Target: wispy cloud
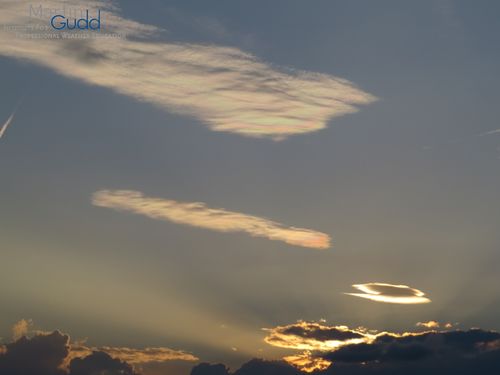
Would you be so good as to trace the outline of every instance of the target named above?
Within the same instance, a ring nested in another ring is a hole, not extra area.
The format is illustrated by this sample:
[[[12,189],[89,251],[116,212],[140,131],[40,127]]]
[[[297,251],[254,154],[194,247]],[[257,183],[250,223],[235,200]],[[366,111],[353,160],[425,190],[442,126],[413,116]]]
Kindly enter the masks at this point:
[[[132,364],[141,364],[153,362],[163,362],[175,360],[190,361],[196,361],[199,359],[190,353],[163,347],[149,347],[145,348],[111,347],[107,346],[99,347],[91,347],[79,344],[71,344],[68,358],[68,362],[75,358],[84,358],[88,356],[93,352],[98,351],[106,353],[111,357]]]
[[[126,190],[103,190],[93,193],[92,202],[95,206],[105,207],[123,211],[127,211],[146,216],[151,218],[223,232],[243,232],[255,237],[260,237],[284,242],[293,245],[317,249],[327,249],[330,245],[330,238],[327,234],[308,229],[284,226],[284,225],[261,217],[230,211],[219,208],[210,208],[205,203],[197,202],[181,202],[157,198],[146,197],[141,192]]]
[[[4,135],[4,134],[14,118],[15,113],[12,113],[6,121],[2,126],[0,129],[0,140]]]
[[[83,81],[89,84],[105,87],[140,100],[154,104],[169,111],[194,116],[215,131],[229,132],[252,137],[264,137],[280,140],[294,134],[308,133],[325,128],[328,121],[339,116],[358,111],[357,106],[371,103],[375,100],[374,96],[363,91],[347,80],[325,74],[278,68],[236,48],[157,41],[162,37],[160,29],[122,18],[116,8],[103,1],[79,2],[74,0],[63,3],[67,7],[98,7],[103,9],[102,16],[107,31],[126,34],[128,38],[100,38],[80,40],[16,37],[16,33],[6,28],[0,29],[0,55],[27,60],[50,68],[63,75]],[[23,25],[37,23],[48,26],[48,18],[37,20],[30,18],[28,12],[31,1],[20,0],[0,3],[0,24]],[[43,3],[46,8],[61,8],[61,3],[48,1]]]
[[[363,293],[345,293],[345,294],[380,302],[400,304],[419,304],[432,302],[429,298],[425,297],[425,293],[417,289],[415,289],[405,285],[396,285],[376,282],[376,283],[357,284],[351,285],[356,289],[357,289]]]
[[[494,129],[496,130],[487,131],[479,134],[479,136],[484,136],[489,135],[500,134],[500,129]]]

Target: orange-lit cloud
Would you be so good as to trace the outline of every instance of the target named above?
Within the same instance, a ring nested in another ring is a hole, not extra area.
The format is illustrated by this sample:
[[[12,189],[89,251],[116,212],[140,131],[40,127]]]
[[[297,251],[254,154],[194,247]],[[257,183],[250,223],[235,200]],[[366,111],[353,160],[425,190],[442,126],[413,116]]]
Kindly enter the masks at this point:
[[[142,193],[136,191],[122,190],[101,190],[93,194],[92,203],[96,206],[105,207],[123,211],[128,211],[155,219],[163,220],[222,232],[244,232],[252,236],[265,238],[284,242],[293,245],[317,249],[327,249],[330,245],[330,237],[326,234],[308,229],[292,227],[287,227],[279,223],[264,218],[226,210],[218,208],[211,208],[200,202],[179,202],[165,199],[145,197]]]
[[[425,297],[425,293],[417,289],[415,289],[405,285],[397,285],[382,283],[368,283],[364,284],[355,284],[351,286],[364,293],[345,293],[345,294],[367,299],[374,301],[381,302],[399,304],[419,304],[432,302],[429,298]]]
[[[72,344],[70,347],[69,360],[76,358],[83,358],[95,351],[105,352],[111,357],[132,364],[142,364],[152,362],[162,362],[175,360],[190,361],[196,361],[199,359],[191,354],[186,352],[163,347],[149,347],[141,349],[122,347],[111,347],[107,346],[101,347],[90,347],[79,344]]]
[[[423,322],[418,322],[417,321],[416,326],[421,327],[432,329],[435,329],[440,327],[440,323],[436,321],[430,320],[431,321]]]
[[[32,38],[33,34],[45,34],[40,28],[49,25],[49,17],[29,17],[30,6],[34,4],[35,10],[40,5],[29,0],[4,1],[0,5],[0,24],[5,25],[34,25],[36,32],[0,29],[0,55],[21,59],[45,66],[65,76],[78,79],[89,84],[108,88],[141,101],[148,102],[170,111],[195,117],[215,131],[229,132],[251,137],[266,137],[279,141],[291,135],[308,133],[325,128],[330,119],[358,111],[357,106],[373,102],[375,97],[363,91],[350,82],[330,75],[285,69],[280,69],[236,48],[186,43],[161,42],[163,31],[155,27],[138,23],[122,17],[117,7],[107,1],[64,1],[65,8],[101,9],[107,33],[111,32],[128,36],[123,38],[106,38],[100,37],[76,40],[66,39]],[[43,8],[61,9],[62,3],[57,1],[43,1]],[[63,35],[60,31],[50,30],[50,34]]]
[[[316,371],[321,371],[327,369],[331,365],[331,361],[315,356],[310,352],[307,351],[300,354],[287,356],[283,357],[283,360],[301,370],[308,373]]]
[[[282,326],[278,326],[271,329],[265,329],[268,333],[264,341],[270,345],[283,348],[310,351],[330,351],[345,345],[365,342],[375,337],[362,328],[356,329],[351,329],[346,326],[328,326],[315,322],[310,322],[300,321],[293,324]]]
[[[113,347],[109,346],[95,347],[86,345],[84,341],[71,341],[69,335],[64,335],[66,344],[67,352],[62,367],[68,367],[71,361],[76,358],[84,358],[90,355],[94,352],[103,352],[109,355],[110,357],[133,365],[154,362],[164,362],[176,360],[193,362],[198,361],[197,357],[188,352],[172,349],[165,347],[149,347],[143,348]],[[21,319],[12,326],[13,340],[15,342],[21,339],[30,340],[30,338],[34,338],[38,340],[63,334],[57,331],[51,332],[33,329],[33,321],[30,319]],[[5,351],[5,347],[0,346],[0,354]]]
[[[31,326],[32,328],[33,323],[31,319],[21,319],[13,325],[12,330],[12,338],[14,341],[17,340],[22,337],[27,335],[29,333]]]
[[[427,331],[423,332],[405,332],[401,333],[385,332],[378,332],[361,327],[355,328],[351,328],[342,325],[330,326],[323,323],[299,321],[298,322],[283,326],[279,326],[269,329],[265,329],[268,333],[264,341],[270,345],[282,348],[301,351],[301,353],[284,357],[285,361],[306,372],[311,372],[317,369],[324,369],[332,363],[330,359],[325,357],[324,353],[335,353],[346,348],[357,347],[362,344],[366,345],[381,341],[381,342],[397,340],[401,338],[410,338],[420,336],[425,337],[431,332]]]
[[[431,320],[430,321],[424,322],[417,322],[416,325],[417,327],[421,327],[429,329],[437,329],[441,327],[448,329],[452,328],[454,325],[454,324],[449,322],[445,323],[441,323],[437,321]]]

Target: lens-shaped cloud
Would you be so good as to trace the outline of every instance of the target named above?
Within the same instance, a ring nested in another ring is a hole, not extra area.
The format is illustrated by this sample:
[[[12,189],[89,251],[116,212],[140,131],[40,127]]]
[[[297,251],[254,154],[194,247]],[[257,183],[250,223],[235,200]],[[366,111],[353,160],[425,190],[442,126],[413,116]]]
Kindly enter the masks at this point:
[[[179,202],[172,200],[146,197],[138,191],[122,190],[101,190],[93,194],[92,203],[96,206],[105,207],[123,211],[128,211],[155,219],[163,220],[222,232],[244,232],[252,236],[281,241],[293,245],[317,249],[327,249],[330,245],[330,237],[326,234],[314,230],[292,227],[287,227],[281,224],[264,218],[226,210],[218,208],[211,208],[200,202]]]
[[[368,299],[372,301],[399,304],[422,304],[432,302],[429,298],[425,297],[425,293],[417,289],[415,289],[405,285],[397,285],[374,282],[376,283],[357,284],[351,285],[356,289],[357,289],[363,293],[345,293],[345,294],[362,298]]]
[[[375,97],[359,89],[349,81],[325,74],[279,69],[264,62],[252,55],[235,48],[184,43],[168,43],[158,41],[162,30],[121,17],[116,6],[107,1],[44,1],[42,5],[27,0],[3,1],[0,5],[0,24],[29,26],[34,28],[30,31],[4,27],[0,29],[0,55],[26,60],[48,67],[63,75],[94,85],[105,87],[136,99],[154,104],[169,111],[194,116],[215,131],[229,132],[252,137],[264,137],[280,140],[294,134],[302,134],[323,129],[331,118],[358,111],[356,106],[373,102]],[[65,33],[50,29],[49,19],[52,14],[47,9],[63,9],[100,9],[104,31],[91,33],[87,38],[48,38],[48,34],[61,37]],[[101,37],[105,32],[128,36],[121,38],[109,38]],[[49,32],[43,32],[43,27],[49,27]]]

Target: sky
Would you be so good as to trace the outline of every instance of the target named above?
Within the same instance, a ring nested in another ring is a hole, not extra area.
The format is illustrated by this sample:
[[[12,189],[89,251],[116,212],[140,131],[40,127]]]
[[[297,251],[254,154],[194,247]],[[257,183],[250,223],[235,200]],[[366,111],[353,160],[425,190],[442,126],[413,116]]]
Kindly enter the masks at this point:
[[[26,1],[0,0],[0,348],[24,337],[46,336],[71,345],[71,354],[81,359],[95,348],[128,362],[146,375],[185,374],[198,362],[223,363],[235,370],[253,358],[277,360],[306,351],[322,351],[325,344],[289,344],[286,328],[329,327],[354,336],[341,344],[326,344],[329,362],[344,345],[378,342],[377,332],[419,332],[424,329],[500,331],[499,250],[500,131],[498,34],[500,4],[494,1],[299,1],[85,1]],[[101,9],[102,31],[13,30],[12,26],[49,25],[50,17],[65,4],[66,12]],[[150,348],[161,348],[162,358],[140,360]],[[86,34],[93,38],[62,39],[62,35]],[[124,348],[137,350],[125,358]],[[56,329],[61,336],[47,336]]]

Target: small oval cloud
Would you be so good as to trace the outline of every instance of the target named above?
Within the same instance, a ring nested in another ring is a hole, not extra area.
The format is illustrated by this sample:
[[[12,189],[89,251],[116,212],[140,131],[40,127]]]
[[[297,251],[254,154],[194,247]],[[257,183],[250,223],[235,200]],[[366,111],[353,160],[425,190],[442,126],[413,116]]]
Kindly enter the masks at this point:
[[[432,302],[429,298],[425,297],[425,293],[417,289],[415,289],[405,285],[395,285],[391,284],[374,282],[375,283],[357,284],[351,285],[356,289],[357,289],[363,293],[345,293],[345,294],[367,299],[378,302],[401,304],[422,304]]]

